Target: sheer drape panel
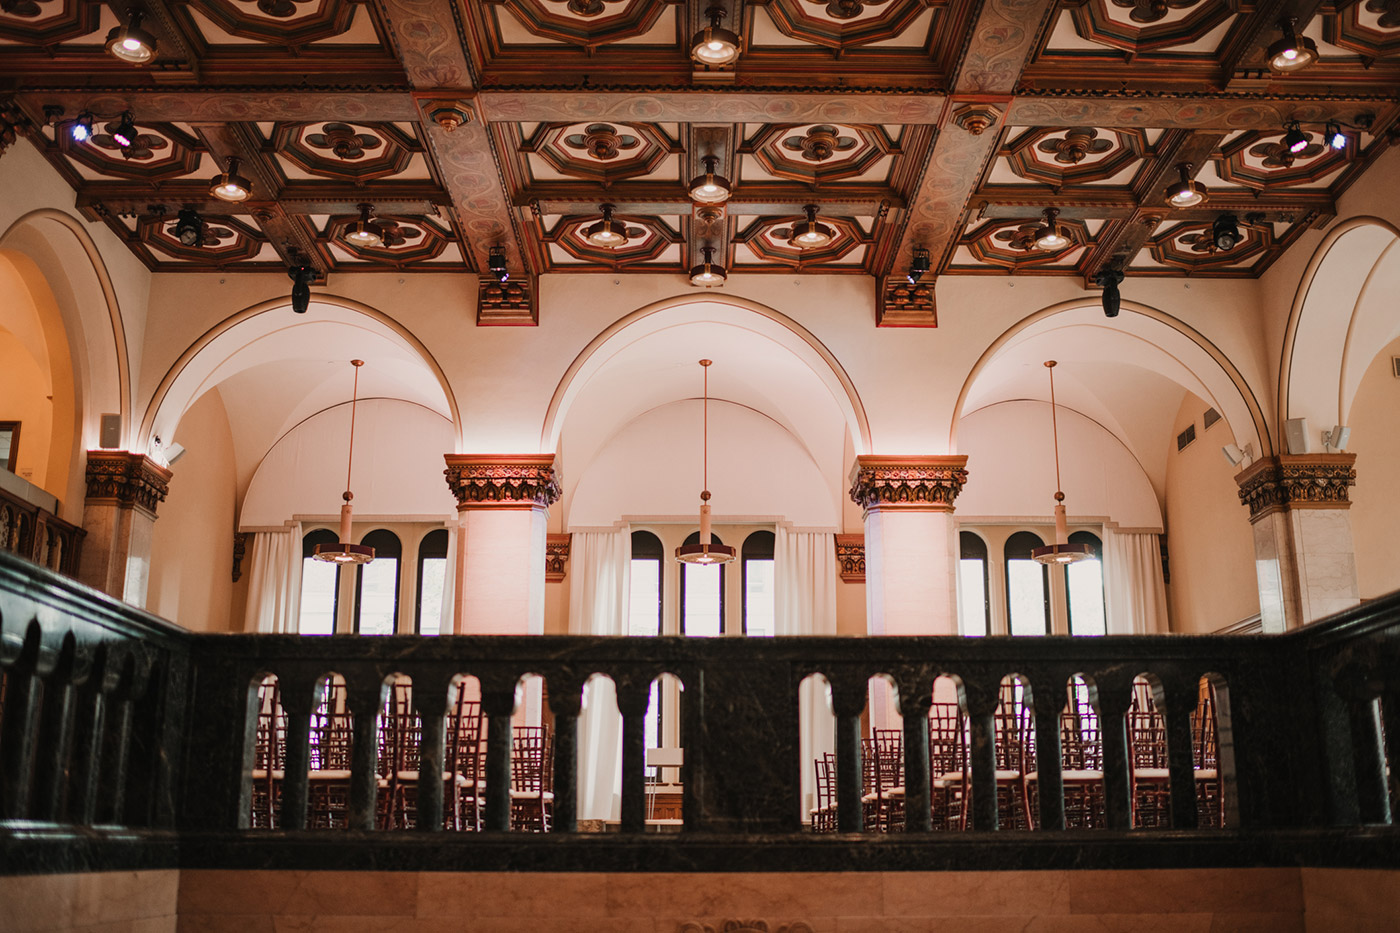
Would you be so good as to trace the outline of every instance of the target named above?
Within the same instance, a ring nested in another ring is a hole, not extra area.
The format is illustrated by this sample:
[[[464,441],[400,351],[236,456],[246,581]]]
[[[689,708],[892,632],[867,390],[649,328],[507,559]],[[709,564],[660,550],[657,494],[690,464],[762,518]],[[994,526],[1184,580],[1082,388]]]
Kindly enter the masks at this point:
[[[570,585],[569,630],[572,635],[625,635],[626,631],[630,528],[606,532],[573,532],[570,547]],[[594,678],[585,686],[580,724],[578,771],[580,819],[616,819],[620,818],[622,721],[616,705],[615,687],[609,678]]]
[[[301,582],[302,535],[300,522],[282,531],[252,533],[251,562],[244,631],[266,633],[294,633],[298,632]]]
[[[1104,536],[1104,583],[1107,614],[1106,623],[1108,634],[1151,634],[1168,631],[1165,589],[1162,572],[1159,536],[1153,533],[1120,533],[1106,528]]]
[[[836,585],[837,571],[833,533],[791,532],[780,525],[775,534],[775,630],[777,635],[836,635]],[[834,752],[834,727],[827,686],[817,679],[807,679],[799,693],[801,787],[804,815],[815,806],[815,773],[811,761],[827,752]]]
[[[459,529],[459,521],[455,518],[447,522],[448,541],[441,607],[439,632],[445,634],[457,634],[455,623],[457,568]]]

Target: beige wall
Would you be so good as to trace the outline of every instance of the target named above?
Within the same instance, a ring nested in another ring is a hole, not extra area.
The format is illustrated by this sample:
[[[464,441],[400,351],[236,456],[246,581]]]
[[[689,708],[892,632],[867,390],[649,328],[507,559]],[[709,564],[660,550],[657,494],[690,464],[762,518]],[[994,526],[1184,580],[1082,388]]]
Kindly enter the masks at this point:
[[[1362,599],[1372,599],[1400,588],[1400,548],[1397,544],[1397,531],[1400,527],[1400,425],[1400,381],[1392,373],[1392,357],[1400,354],[1400,339],[1379,351],[1367,369],[1349,415],[1352,432],[1349,449],[1357,455],[1357,483],[1351,494],[1353,505],[1349,513],[1355,547],[1359,594]]]
[[[16,421],[21,422],[17,442],[15,473],[30,482],[56,495],[61,494],[50,488],[47,482],[48,464],[53,416],[53,405],[48,396],[50,390],[46,367],[33,357],[13,333],[0,326],[0,421]]]
[[[1224,419],[1206,430],[1203,416],[1209,405],[1188,392],[1176,419],[1167,469],[1166,518],[1169,548],[1170,582],[1167,587],[1169,616],[1173,631],[1187,633],[1209,633],[1260,613],[1252,538],[1247,509],[1240,503],[1233,475],[1238,471],[1223,457],[1222,446],[1233,441]],[[1194,422],[1197,439],[1182,451],[1176,451],[1175,436]]]
[[[241,629],[241,619],[230,616],[234,513],[233,439],[217,388],[206,393],[186,414],[180,426],[180,442],[188,451],[171,469],[174,474],[166,501],[160,504],[152,535],[150,574],[146,606],[151,611],[192,630],[219,632]]]

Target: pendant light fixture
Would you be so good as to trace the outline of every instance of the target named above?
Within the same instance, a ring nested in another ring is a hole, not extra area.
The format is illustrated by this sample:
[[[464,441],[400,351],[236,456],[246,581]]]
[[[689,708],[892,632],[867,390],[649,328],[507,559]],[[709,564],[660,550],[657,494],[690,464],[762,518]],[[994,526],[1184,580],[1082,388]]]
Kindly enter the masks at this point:
[[[179,211],[174,233],[179,242],[183,245],[189,247],[199,247],[203,246],[205,225],[201,216],[193,208],[187,207]]]
[[[708,369],[712,364],[711,360],[703,359],[699,361],[704,375],[704,392],[702,430],[702,478],[703,486],[701,495],[699,543],[691,545],[682,545],[676,548],[675,555],[679,562],[706,565],[728,563],[736,558],[736,549],[732,546],[712,543],[710,502],[711,495],[708,485]]]
[[[715,170],[718,162],[718,157],[713,155],[702,156],[702,163],[705,169],[704,173],[692,179],[689,186],[689,196],[692,201],[704,204],[716,204],[726,202],[731,195],[732,189],[731,184],[727,178],[716,174]]]
[[[722,286],[727,278],[726,268],[713,262],[714,246],[702,246],[703,262],[691,268],[690,273],[690,280],[692,284],[701,287],[713,287]]]
[[[1165,195],[1171,207],[1186,208],[1197,206],[1205,201],[1208,193],[1205,187],[1190,177],[1191,163],[1183,162],[1176,165],[1179,175],[1179,180],[1171,184],[1166,190]]]
[[[593,245],[606,248],[618,248],[626,245],[629,241],[625,225],[613,219],[614,206],[610,204],[604,204],[600,206],[603,219],[590,225],[583,231],[586,240]]]
[[[351,413],[349,455],[347,461],[347,475],[346,490],[343,494],[344,503],[341,507],[339,541],[335,544],[320,544],[315,547],[313,557],[318,560],[340,564],[364,564],[374,560],[376,554],[371,546],[352,544],[352,493],[350,489],[353,460],[353,442],[358,390],[358,371],[364,364],[364,360],[350,360],[355,373]]]
[[[345,240],[355,246],[376,248],[383,246],[383,228],[371,219],[372,205],[367,203],[358,204],[361,213],[360,218],[348,227],[344,235]]]
[[[1037,230],[1037,237],[1033,244],[1036,249],[1044,251],[1054,251],[1062,249],[1070,245],[1071,241],[1069,237],[1065,235],[1057,220],[1059,212],[1058,208],[1046,208],[1043,212],[1045,219],[1045,224]]]
[[[210,194],[214,197],[227,202],[241,202],[249,198],[251,191],[251,182],[246,178],[238,174],[240,161],[238,157],[229,157],[225,171],[215,176],[210,183]]]
[[[818,209],[816,205],[809,204],[804,207],[806,219],[793,225],[788,243],[800,250],[806,250],[820,248],[830,244],[835,234],[831,227],[816,220]]]
[[[120,149],[124,151],[133,148],[138,137],[138,132],[134,120],[134,114],[130,111],[125,111],[119,117],[116,126],[111,129],[110,134]]]
[[[1053,360],[1043,363],[1050,371],[1050,389],[1052,420],[1052,433],[1054,452],[1057,490],[1055,494],[1055,543],[1032,549],[1031,554],[1032,559],[1043,564],[1068,564],[1091,557],[1093,552],[1090,546],[1082,543],[1072,544],[1068,541],[1068,526],[1064,502],[1065,496],[1061,487],[1058,448],[1057,422],[1053,378],[1053,368],[1058,364]]]
[[[105,48],[108,53],[119,60],[134,64],[145,64],[151,61],[155,56],[157,41],[151,34],[139,27],[144,15],[138,11],[130,11],[127,24],[114,27],[109,31],[106,39]]]
[[[726,14],[723,8],[716,4],[705,11],[710,23],[694,35],[691,41],[691,57],[697,64],[709,67],[720,67],[731,64],[739,58],[741,42],[740,37],[732,31],[721,26],[720,22]]]
[[[1300,37],[1295,34],[1296,18],[1290,17],[1279,21],[1278,25],[1282,32],[1282,37],[1269,46],[1266,53],[1268,57],[1270,68],[1276,72],[1287,73],[1297,71],[1307,67],[1318,59],[1318,50],[1315,42],[1306,36]]]

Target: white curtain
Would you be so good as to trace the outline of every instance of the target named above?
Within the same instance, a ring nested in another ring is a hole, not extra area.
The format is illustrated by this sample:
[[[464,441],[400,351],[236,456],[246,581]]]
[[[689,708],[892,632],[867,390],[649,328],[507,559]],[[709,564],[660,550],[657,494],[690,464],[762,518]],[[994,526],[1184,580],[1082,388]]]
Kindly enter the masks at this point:
[[[456,634],[455,623],[455,593],[459,530],[458,519],[448,520],[446,526],[448,541],[442,599],[440,610],[440,622],[439,633],[444,634]]]
[[[792,532],[779,525],[775,538],[775,634],[780,635],[836,635],[836,585],[837,571],[833,534],[827,533]],[[815,806],[815,780],[814,759],[824,753],[834,751],[834,724],[827,685],[815,678],[809,678],[799,690],[801,789],[804,815]]]
[[[569,630],[571,634],[620,636],[626,634],[630,555],[630,529],[624,528],[613,532],[573,532],[570,548],[570,585]],[[584,689],[578,748],[579,819],[613,820],[620,819],[622,718],[617,709],[615,687],[610,679],[595,676]]]
[[[1107,634],[1151,634],[1168,631],[1165,588],[1163,579],[1158,535],[1151,533],[1121,533],[1105,528],[1104,543],[1104,581]]]
[[[294,633],[298,632],[302,557],[302,532],[300,523],[294,523],[282,531],[252,533],[251,562],[244,631],[270,633]]]

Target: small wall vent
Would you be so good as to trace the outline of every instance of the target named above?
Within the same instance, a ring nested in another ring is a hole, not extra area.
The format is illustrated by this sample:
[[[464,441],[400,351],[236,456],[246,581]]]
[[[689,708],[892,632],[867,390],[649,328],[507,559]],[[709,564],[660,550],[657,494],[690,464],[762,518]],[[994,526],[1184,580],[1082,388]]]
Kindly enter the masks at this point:
[[[1221,420],[1222,416],[1217,410],[1212,407],[1207,409],[1203,417],[1203,425],[1204,429],[1208,429]]]
[[[1392,366],[1393,374],[1396,378],[1400,378],[1400,356],[1392,356]]]
[[[1177,439],[1177,446],[1178,452],[1182,450],[1196,439],[1196,432],[1194,423],[1178,434]]]

